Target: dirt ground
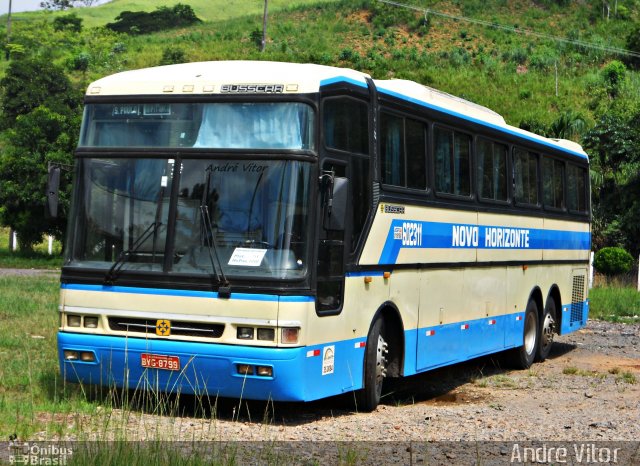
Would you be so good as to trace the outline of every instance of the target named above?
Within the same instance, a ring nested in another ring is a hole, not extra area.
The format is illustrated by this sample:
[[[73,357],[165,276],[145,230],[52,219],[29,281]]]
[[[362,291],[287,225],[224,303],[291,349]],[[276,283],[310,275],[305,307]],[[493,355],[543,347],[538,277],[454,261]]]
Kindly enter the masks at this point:
[[[499,357],[486,357],[412,377],[389,382],[381,404],[373,413],[360,413],[354,410],[350,394],[310,403],[240,403],[236,400],[215,400],[216,408],[203,414],[190,414],[187,407],[183,417],[153,416],[137,412],[113,413],[114,417],[125,416],[130,439],[148,439],[166,435],[174,440],[265,441],[361,441],[369,442],[482,441],[525,441],[538,440],[561,441],[585,440],[604,441],[637,441],[640,437],[640,325],[619,324],[591,320],[586,328],[574,334],[556,338],[550,358],[526,371],[503,370]],[[186,398],[185,407],[191,402]]]

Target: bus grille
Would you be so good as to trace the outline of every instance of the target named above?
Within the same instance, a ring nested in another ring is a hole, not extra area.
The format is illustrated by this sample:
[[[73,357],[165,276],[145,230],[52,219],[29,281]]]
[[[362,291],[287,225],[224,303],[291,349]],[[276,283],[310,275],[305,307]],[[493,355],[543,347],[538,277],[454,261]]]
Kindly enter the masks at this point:
[[[171,336],[185,336],[209,338],[220,338],[224,331],[224,324],[210,323],[200,323],[181,321],[171,321]],[[109,326],[111,330],[133,333],[148,334],[156,335],[156,320],[141,319],[118,317],[109,317]]]
[[[570,322],[572,323],[577,322],[582,320],[583,313],[584,299],[584,291],[585,277],[582,275],[578,276],[573,276],[573,287],[572,294],[571,311]]]

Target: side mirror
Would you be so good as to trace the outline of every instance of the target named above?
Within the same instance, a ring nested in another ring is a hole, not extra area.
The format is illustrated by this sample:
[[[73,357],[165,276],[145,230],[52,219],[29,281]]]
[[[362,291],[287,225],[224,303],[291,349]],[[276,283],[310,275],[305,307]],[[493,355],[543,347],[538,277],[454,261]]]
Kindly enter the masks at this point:
[[[342,177],[334,177],[333,181],[331,197],[325,211],[324,227],[329,230],[342,231],[345,229],[346,219],[349,184],[349,179]]]
[[[50,218],[57,218],[58,214],[59,191],[60,177],[60,167],[56,165],[49,165],[48,172],[47,197],[48,211]]]

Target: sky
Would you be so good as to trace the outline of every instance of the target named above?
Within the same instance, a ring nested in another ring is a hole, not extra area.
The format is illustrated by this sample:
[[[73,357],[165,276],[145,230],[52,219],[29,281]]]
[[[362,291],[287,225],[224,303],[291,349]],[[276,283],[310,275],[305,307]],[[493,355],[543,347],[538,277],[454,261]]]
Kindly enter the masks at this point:
[[[40,4],[42,0],[12,0],[12,12],[32,11],[40,9]],[[8,13],[9,0],[0,0],[0,15]],[[105,3],[109,0],[102,0],[95,3]]]

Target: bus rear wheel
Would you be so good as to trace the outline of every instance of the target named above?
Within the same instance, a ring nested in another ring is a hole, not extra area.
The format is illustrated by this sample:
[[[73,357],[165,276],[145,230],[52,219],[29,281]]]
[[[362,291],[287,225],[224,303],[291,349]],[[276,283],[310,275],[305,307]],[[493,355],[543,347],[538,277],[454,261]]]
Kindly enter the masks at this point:
[[[532,300],[528,304],[525,313],[523,336],[523,342],[522,346],[512,349],[509,355],[509,362],[515,367],[521,369],[528,369],[533,363],[538,352],[539,341],[538,320],[538,308],[536,302]]]
[[[381,398],[383,382],[387,372],[387,366],[388,344],[385,338],[385,326],[382,318],[378,316],[371,328],[367,339],[365,355],[364,370],[364,386],[362,390],[358,391],[356,396],[357,410],[368,412],[375,410],[379,403]]]
[[[555,302],[552,298],[548,298],[540,327],[539,343],[536,360],[543,361],[549,356],[553,342],[554,336],[556,329],[556,307]]]

